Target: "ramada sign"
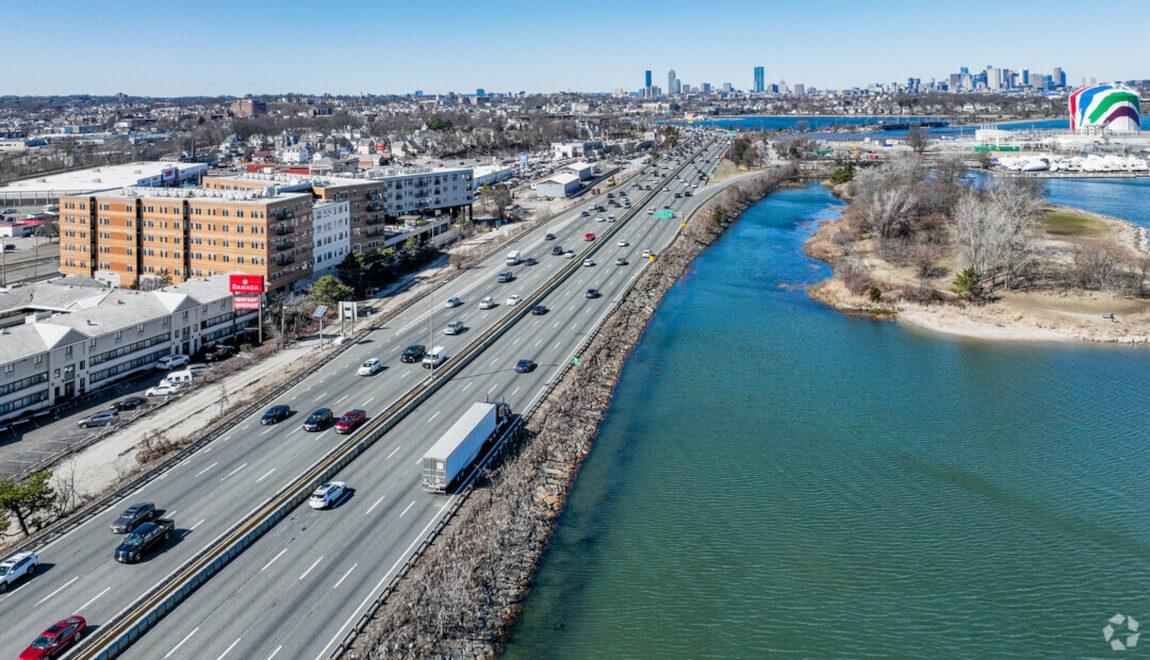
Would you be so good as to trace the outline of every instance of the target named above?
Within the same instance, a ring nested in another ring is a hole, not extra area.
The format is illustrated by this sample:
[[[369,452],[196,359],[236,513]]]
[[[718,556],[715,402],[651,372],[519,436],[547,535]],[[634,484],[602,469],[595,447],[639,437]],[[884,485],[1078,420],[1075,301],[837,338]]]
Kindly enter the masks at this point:
[[[230,292],[234,293],[251,294],[260,294],[264,293],[264,281],[263,276],[257,275],[229,275]]]

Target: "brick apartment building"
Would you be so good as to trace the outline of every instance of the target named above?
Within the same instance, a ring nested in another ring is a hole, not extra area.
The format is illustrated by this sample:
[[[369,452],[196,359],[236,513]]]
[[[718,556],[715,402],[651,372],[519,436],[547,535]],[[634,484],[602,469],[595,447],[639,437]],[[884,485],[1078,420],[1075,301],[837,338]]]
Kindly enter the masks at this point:
[[[251,99],[241,99],[231,103],[229,107],[230,114],[235,118],[244,119],[259,116],[267,113],[267,107],[265,102]]]

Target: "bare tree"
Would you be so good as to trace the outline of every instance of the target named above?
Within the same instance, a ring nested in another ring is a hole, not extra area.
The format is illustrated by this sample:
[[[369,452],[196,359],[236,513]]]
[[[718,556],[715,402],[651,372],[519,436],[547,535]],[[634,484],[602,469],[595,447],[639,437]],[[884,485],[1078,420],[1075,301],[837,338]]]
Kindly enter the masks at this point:
[[[920,154],[924,153],[929,144],[929,138],[926,129],[921,126],[915,126],[910,128],[906,139],[907,145],[911,147],[916,154]]]

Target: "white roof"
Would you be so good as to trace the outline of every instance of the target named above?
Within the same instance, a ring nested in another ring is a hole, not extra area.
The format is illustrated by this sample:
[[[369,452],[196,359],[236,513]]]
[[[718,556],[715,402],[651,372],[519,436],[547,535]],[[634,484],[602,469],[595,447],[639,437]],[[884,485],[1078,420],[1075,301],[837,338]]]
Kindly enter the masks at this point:
[[[578,176],[570,173],[562,172],[554,175],[544,180],[543,183],[557,183],[563,185],[565,185],[576,182],[580,180]]]
[[[142,161],[121,165],[106,166],[14,181],[0,188],[0,192],[22,192],[49,191],[59,194],[77,194],[133,186],[142,181],[153,178],[173,169],[184,171],[192,170],[207,171],[207,165],[202,163],[182,163],[151,161]]]
[[[590,169],[593,167],[591,164],[584,161],[579,161],[565,166],[565,168],[579,170]]]

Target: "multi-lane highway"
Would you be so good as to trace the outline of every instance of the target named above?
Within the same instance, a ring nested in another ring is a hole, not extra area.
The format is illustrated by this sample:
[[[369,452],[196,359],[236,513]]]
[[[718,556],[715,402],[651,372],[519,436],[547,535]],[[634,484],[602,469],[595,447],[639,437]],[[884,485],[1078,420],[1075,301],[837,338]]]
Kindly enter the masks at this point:
[[[418,488],[416,460],[474,400],[503,398],[519,411],[542,392],[545,383],[642,267],[641,251],[662,249],[677,230],[677,220],[653,220],[643,207],[593,258],[597,265],[580,269],[542,302],[552,310],[544,316],[527,316],[340,475],[355,493],[331,512],[299,508],[133,647],[133,657],[270,657],[312,657],[326,653],[411,547],[436,520],[450,498],[423,494]],[[281,398],[296,414],[278,425],[261,427],[252,417],[135,494],[39,552],[43,568],[38,576],[0,598],[0,650],[17,653],[49,623],[77,611],[96,626],[110,619],[337,445],[333,432],[307,433],[299,426],[310,411],[325,405],[338,413],[357,407],[375,416],[429,375],[419,364],[401,364],[398,356],[408,344],[444,345],[452,355],[511,311],[505,300],[513,293],[527,297],[568,261],[549,252],[554,243],[577,252],[588,247],[582,234],[606,230],[608,224],[595,222],[598,215],[623,215],[622,208],[584,218],[576,211],[532,232],[508,247],[540,261],[536,266],[506,267],[501,252],[473,268],[327,364]],[[129,501],[152,501],[177,521],[175,539],[139,564],[122,566],[111,558],[119,539],[109,531],[109,523]],[[701,197],[673,198],[689,183],[645,176],[625,186],[636,204],[643,196],[635,187],[642,182],[669,186],[648,205],[690,212]],[[356,376],[356,366],[369,357],[380,357],[387,369],[372,377]],[[711,171],[723,146],[714,142],[696,167]],[[530,374],[514,374],[514,363],[523,357],[540,363]],[[468,329],[457,337],[442,334],[448,321],[461,320]],[[494,275],[510,268],[517,276],[511,283],[497,284]],[[501,303],[492,310],[480,310],[477,303],[487,295]],[[443,302],[454,295],[465,303],[447,310]],[[603,291],[602,299],[585,299],[588,287]],[[629,259],[626,266],[614,265],[618,255]]]

